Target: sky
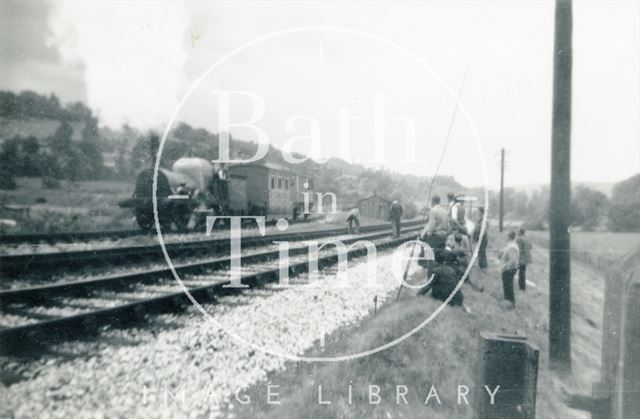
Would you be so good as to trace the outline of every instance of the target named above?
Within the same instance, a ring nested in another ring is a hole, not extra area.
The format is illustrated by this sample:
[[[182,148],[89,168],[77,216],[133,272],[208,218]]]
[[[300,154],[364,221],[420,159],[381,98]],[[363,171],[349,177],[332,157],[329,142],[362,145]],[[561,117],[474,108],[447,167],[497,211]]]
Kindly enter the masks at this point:
[[[550,1],[294,2],[71,2],[1,1],[0,88],[16,91],[27,89],[58,95],[63,101],[82,100],[98,113],[103,124],[116,128],[126,123],[142,130],[153,129],[162,131],[176,111],[176,120],[217,131],[222,127],[223,92],[228,92],[230,124],[256,120],[253,127],[232,126],[228,128],[235,137],[264,141],[320,159],[332,156],[401,173],[432,176],[442,155],[440,174],[451,175],[467,186],[481,186],[484,182],[483,159],[490,189],[499,183],[499,150],[504,147],[507,157],[505,185],[548,183],[550,176],[551,110],[554,2]],[[572,176],[575,181],[616,182],[640,172],[640,0],[604,1],[574,1]]]

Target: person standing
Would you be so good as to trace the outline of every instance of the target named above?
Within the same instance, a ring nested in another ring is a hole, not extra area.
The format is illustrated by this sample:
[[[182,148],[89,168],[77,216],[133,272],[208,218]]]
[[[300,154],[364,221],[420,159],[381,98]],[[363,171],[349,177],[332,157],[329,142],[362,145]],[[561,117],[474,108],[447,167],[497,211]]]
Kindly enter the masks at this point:
[[[516,239],[516,234],[513,230],[508,233],[508,238],[509,242],[499,255],[499,259],[501,263],[501,267],[504,299],[511,302],[511,308],[515,308],[515,298],[513,284],[514,277],[518,269],[520,257],[519,253],[519,249],[515,239]]]
[[[452,193],[448,193],[447,196],[447,215],[450,223],[452,219],[453,219],[455,215],[454,213],[454,209],[456,202],[455,195]]]
[[[392,225],[393,237],[399,237],[401,230],[401,219],[403,212],[403,208],[401,204],[400,204],[398,200],[395,200],[390,204],[389,215]]]
[[[475,226],[473,232],[473,239],[475,243],[479,242],[478,249],[478,263],[479,267],[482,272],[486,272],[488,267],[486,250],[488,243],[488,230],[489,224],[487,220],[484,235],[480,239],[480,234],[485,213],[484,207],[478,207],[479,215],[476,221]]]
[[[440,205],[440,197],[436,195],[431,198],[432,207],[429,213],[429,218],[427,224],[421,233],[420,237],[424,241],[435,251],[444,249],[449,227],[449,223],[447,211]]]
[[[518,279],[519,289],[522,291],[526,291],[526,273],[527,265],[531,263],[532,260],[531,256],[531,252],[532,246],[528,239],[525,236],[525,231],[522,227],[518,231],[518,236],[516,240],[519,250],[519,258]]]
[[[466,210],[464,206],[464,195],[458,195],[453,198],[454,199],[453,204],[450,209],[449,215],[450,219],[450,226],[454,231],[458,231],[463,234],[468,236],[466,225]]]

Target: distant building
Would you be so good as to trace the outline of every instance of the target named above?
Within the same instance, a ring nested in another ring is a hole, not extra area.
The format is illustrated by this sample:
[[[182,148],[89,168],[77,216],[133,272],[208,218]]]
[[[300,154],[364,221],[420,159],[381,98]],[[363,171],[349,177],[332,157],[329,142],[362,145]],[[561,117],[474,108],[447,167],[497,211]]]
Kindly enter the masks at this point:
[[[359,200],[357,205],[360,211],[360,216],[367,217],[382,220],[389,220],[389,209],[391,202],[390,200],[378,196],[374,193],[372,196]]]

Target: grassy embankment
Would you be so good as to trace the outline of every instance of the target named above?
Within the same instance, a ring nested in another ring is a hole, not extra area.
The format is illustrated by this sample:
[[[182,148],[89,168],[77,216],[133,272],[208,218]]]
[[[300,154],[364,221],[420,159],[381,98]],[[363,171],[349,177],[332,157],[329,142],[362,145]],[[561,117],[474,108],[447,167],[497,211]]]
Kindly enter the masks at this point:
[[[619,260],[626,254],[636,249],[640,246],[640,233],[600,232],[571,232],[571,250],[572,256],[576,259],[589,264],[602,271],[611,268],[612,264]],[[549,231],[531,231],[527,233],[535,243],[545,247],[548,245],[549,235]]]
[[[18,189],[13,191],[0,191],[0,218],[13,219],[17,222],[16,227],[0,226],[0,233],[42,233],[68,231],[84,231],[135,228],[135,222],[131,211],[118,207],[118,202],[131,196],[133,189],[133,184],[125,182],[111,181],[80,181],[76,182],[62,181],[60,187],[55,189],[43,189],[39,178],[17,178]],[[30,206],[29,216],[6,210],[5,206]]]
[[[475,281],[485,285],[485,292],[479,293],[464,285],[465,301],[472,311],[469,315],[458,308],[448,307],[432,322],[416,334],[394,347],[364,358],[336,363],[290,363],[285,372],[273,374],[247,391],[252,403],[243,405],[236,402],[229,406],[227,412],[237,417],[296,418],[368,417],[377,418],[448,418],[471,417],[471,406],[457,403],[457,385],[468,385],[472,390],[479,332],[486,331],[525,335],[540,348],[540,369],[538,381],[537,418],[588,418],[587,413],[569,409],[564,402],[566,392],[590,394],[591,384],[599,379],[602,309],[604,282],[590,267],[573,263],[573,376],[563,378],[548,370],[547,345],[548,321],[548,253],[537,247],[533,253],[534,262],[529,271],[529,278],[536,286],[529,286],[526,293],[516,291],[517,307],[513,312],[501,305],[502,289],[494,253],[490,255],[490,269],[487,274],[473,273]],[[327,355],[353,353],[379,346],[401,335],[418,324],[439,305],[431,297],[419,297],[411,292],[404,292],[399,302],[387,304],[353,329],[340,331],[326,338],[325,349]],[[269,405],[266,401],[267,385],[279,385],[280,405]],[[380,385],[381,404],[368,404],[368,385]],[[433,383],[437,388],[442,404],[438,405],[433,398],[427,407],[423,403]],[[409,389],[407,396],[408,405],[396,402],[396,388],[405,384]],[[496,248],[505,242],[493,231],[490,246]],[[331,405],[318,404],[318,385],[322,386],[323,400],[331,400]],[[353,386],[352,405],[348,404],[348,387]]]

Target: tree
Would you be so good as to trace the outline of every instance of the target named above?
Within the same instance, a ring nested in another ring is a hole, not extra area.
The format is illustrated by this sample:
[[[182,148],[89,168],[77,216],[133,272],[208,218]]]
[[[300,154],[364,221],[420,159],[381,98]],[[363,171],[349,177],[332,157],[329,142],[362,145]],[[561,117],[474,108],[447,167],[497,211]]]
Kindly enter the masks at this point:
[[[89,121],[94,119],[92,112],[88,107],[81,102],[68,103],[65,109],[66,113],[66,119],[77,121]]]
[[[21,145],[22,149],[20,165],[21,167],[20,174],[29,177],[39,176],[41,173],[41,156],[39,153],[40,145],[36,137],[31,136],[21,139]]]
[[[608,213],[608,226],[613,231],[623,231],[627,232],[636,231],[640,231],[640,173],[615,185],[612,190],[611,204]]]
[[[81,137],[82,141],[92,142],[97,143],[101,140],[99,133],[97,120],[95,118],[91,118],[86,121],[81,133]]]
[[[534,191],[527,203],[525,212],[526,214],[524,218],[525,222],[524,224],[525,228],[533,230],[543,230],[547,228],[549,216],[549,187],[545,187],[540,190]]]
[[[0,189],[11,190],[18,188],[14,177],[18,169],[19,149],[19,137],[14,137],[7,140],[2,144],[2,149],[0,152]]]
[[[601,219],[605,215],[608,204],[607,196],[603,193],[584,186],[578,186],[574,188],[572,200],[571,213],[571,224],[582,227],[585,231],[591,231],[599,224]]]
[[[104,171],[104,164],[102,152],[99,147],[95,142],[87,141],[81,141],[78,145],[79,150],[82,154],[81,158],[86,162],[88,171],[87,176],[92,179],[97,179],[101,177]]]
[[[51,140],[51,147],[54,154],[64,154],[68,153],[71,149],[71,145],[73,133],[73,129],[67,121],[63,121],[58,127],[55,132]]]
[[[73,129],[67,121],[63,121],[54,134],[50,141],[53,156],[59,166],[62,177],[69,180],[78,180],[87,177],[91,171],[91,167],[84,157],[82,153],[77,147],[72,144]]]
[[[79,121],[91,120],[93,117],[91,110],[85,105],[80,102],[74,102],[63,107],[55,93],[48,96],[42,95],[32,91],[24,91],[18,94],[2,91],[0,94],[0,116],[20,120],[25,120],[30,118],[34,118],[56,120]]]

